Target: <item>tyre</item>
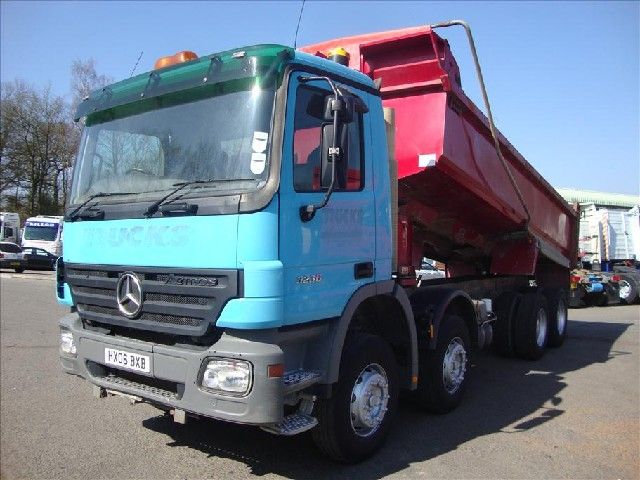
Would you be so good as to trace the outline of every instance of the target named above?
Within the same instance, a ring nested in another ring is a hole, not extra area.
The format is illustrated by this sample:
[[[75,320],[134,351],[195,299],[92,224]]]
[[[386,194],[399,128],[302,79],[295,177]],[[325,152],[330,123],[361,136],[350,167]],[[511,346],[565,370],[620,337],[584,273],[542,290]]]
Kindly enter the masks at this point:
[[[319,449],[334,460],[344,463],[355,463],[372,455],[383,443],[391,427],[397,408],[399,392],[398,368],[393,352],[388,344],[378,336],[367,334],[358,334],[347,339],[341,360],[339,380],[331,398],[318,400],[314,410],[319,423],[312,431],[312,437]]]
[[[624,274],[620,273],[619,289],[619,294],[621,302],[628,304],[634,303],[637,299],[638,295],[638,291],[636,281],[629,275]]]
[[[567,334],[568,316],[566,296],[564,290],[560,289],[546,289],[544,293],[548,306],[548,346],[553,347],[558,347],[563,344]]]
[[[497,318],[494,327],[494,346],[497,353],[502,356],[507,357],[514,357],[514,350],[513,327],[518,306],[521,299],[522,295],[516,292],[506,292],[498,297],[495,303],[494,310]]]
[[[22,273],[26,270],[23,268],[16,268],[15,271],[17,273]]]
[[[515,352],[518,357],[529,360],[536,360],[542,357],[547,343],[548,335],[548,308],[546,299],[540,292],[533,292],[524,294],[517,311],[514,336],[515,342]]]
[[[469,333],[465,324],[461,317],[454,315],[445,317],[439,329],[437,343],[435,350],[425,350],[421,352],[420,358],[418,386],[414,394],[416,401],[424,408],[435,413],[446,413],[458,406],[461,401],[468,378],[468,367],[470,347]]]
[[[609,299],[607,294],[605,290],[595,301],[595,305],[599,307],[605,307],[609,305]]]

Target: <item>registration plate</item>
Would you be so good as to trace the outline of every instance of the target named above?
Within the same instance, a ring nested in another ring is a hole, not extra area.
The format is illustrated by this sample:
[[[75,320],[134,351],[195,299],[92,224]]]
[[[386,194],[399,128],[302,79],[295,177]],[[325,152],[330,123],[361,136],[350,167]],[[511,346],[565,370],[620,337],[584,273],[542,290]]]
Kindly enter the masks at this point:
[[[19,267],[20,265],[20,263],[16,261],[17,262],[11,262],[10,265],[12,266]]]
[[[133,353],[109,348],[105,348],[105,362],[106,364],[115,366],[130,370],[150,373],[150,360],[149,356],[141,355]]]

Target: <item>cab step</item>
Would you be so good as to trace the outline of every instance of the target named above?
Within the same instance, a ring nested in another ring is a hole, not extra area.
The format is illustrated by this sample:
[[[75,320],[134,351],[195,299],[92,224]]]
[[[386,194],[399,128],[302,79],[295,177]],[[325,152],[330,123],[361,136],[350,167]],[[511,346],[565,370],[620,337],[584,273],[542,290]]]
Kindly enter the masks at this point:
[[[273,434],[287,436],[291,436],[299,434],[311,429],[318,424],[318,420],[314,417],[310,415],[299,413],[294,413],[285,417],[280,423],[268,426],[261,427],[263,430]]]
[[[299,369],[301,370],[296,370],[285,373],[283,377],[284,393],[285,395],[302,390],[318,382],[322,375],[316,371],[309,371]]]

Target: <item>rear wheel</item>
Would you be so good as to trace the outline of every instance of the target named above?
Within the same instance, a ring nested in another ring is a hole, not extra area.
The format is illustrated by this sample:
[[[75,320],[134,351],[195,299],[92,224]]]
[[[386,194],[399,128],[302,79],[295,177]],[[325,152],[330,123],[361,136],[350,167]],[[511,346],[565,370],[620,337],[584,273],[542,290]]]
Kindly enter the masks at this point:
[[[514,357],[514,349],[513,328],[517,311],[522,295],[516,292],[506,292],[498,297],[495,303],[495,307],[496,319],[494,331],[494,344],[496,352],[500,355],[506,357]]]
[[[638,292],[635,281],[629,276],[623,274],[619,274],[620,278],[619,285],[619,292],[620,300],[625,303],[630,304],[637,300]]]
[[[439,329],[436,349],[423,351],[420,356],[419,377],[418,387],[414,394],[417,401],[420,405],[430,411],[437,413],[446,413],[458,406],[461,401],[468,377],[468,364],[470,348],[469,334],[463,319],[455,315],[445,317]]]
[[[547,301],[544,296],[537,292],[525,293],[519,306],[516,319],[515,330],[515,351],[518,357],[529,360],[536,360],[542,357],[547,343],[549,321]]]
[[[562,345],[567,335],[567,326],[568,318],[566,297],[564,291],[560,289],[549,289],[545,291],[545,296],[547,300],[549,317],[548,334],[548,345],[551,347],[558,347]]]
[[[324,453],[335,460],[346,463],[358,462],[372,455],[383,443],[388,433],[396,411],[398,402],[399,382],[396,361],[390,346],[379,337],[368,334],[359,334],[349,339],[342,356],[339,380],[331,398],[317,401],[315,411],[319,424],[312,432],[314,442]]]
[[[595,303],[597,307],[605,307],[609,305],[609,299],[607,294],[605,290],[599,297],[598,297]]]

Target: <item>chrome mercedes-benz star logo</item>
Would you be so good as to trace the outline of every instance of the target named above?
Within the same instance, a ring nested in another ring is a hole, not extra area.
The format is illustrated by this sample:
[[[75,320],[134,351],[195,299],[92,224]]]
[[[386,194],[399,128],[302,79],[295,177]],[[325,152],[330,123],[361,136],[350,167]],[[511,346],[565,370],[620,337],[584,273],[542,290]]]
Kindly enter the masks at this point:
[[[118,281],[116,289],[116,294],[119,311],[124,315],[130,318],[135,318],[140,312],[142,308],[142,290],[140,281],[137,275],[132,272],[125,272]]]

